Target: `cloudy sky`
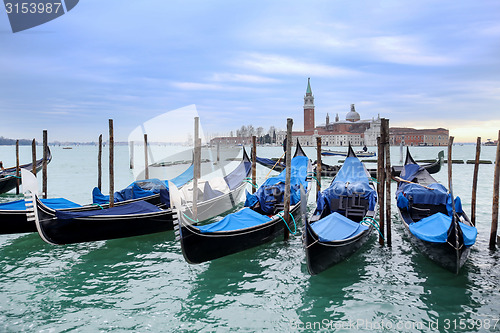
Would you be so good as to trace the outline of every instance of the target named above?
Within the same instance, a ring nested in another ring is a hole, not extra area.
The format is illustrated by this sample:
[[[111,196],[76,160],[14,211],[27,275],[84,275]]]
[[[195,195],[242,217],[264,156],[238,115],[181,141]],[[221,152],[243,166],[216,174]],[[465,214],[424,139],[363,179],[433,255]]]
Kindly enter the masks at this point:
[[[108,118],[114,118],[116,139],[125,141],[132,130],[142,123],[165,112],[195,104],[206,134],[226,134],[244,125],[285,128],[287,116],[294,118],[294,130],[303,128],[303,98],[309,76],[315,98],[317,124],[323,122],[327,113],[344,118],[352,102],[363,119],[378,116],[389,118],[391,126],[447,127],[459,142],[474,141],[477,136],[495,139],[500,128],[500,0],[383,1],[331,0],[290,1],[238,1],[82,0],[72,11],[46,24],[13,34],[5,11],[0,12],[0,137],[41,139],[42,129],[48,129],[50,140],[71,141],[95,141],[100,133],[107,134]]]

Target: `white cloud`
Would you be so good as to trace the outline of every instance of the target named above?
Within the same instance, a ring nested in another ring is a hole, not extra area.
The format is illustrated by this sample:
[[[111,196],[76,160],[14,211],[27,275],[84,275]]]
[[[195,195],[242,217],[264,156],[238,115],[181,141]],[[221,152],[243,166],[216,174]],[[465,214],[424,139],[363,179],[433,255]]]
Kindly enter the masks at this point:
[[[453,65],[457,64],[457,58],[446,56],[447,55],[436,54],[428,49],[419,37],[413,36],[380,36],[376,37],[364,38],[359,40],[359,45],[364,45],[366,52],[382,60],[389,62],[401,64],[414,65],[434,66]]]
[[[226,89],[221,85],[209,83],[189,82],[173,82],[172,85],[173,86],[180,89],[185,90],[221,90]]]
[[[338,67],[315,63],[310,60],[300,60],[285,56],[282,56],[274,54],[266,54],[252,53],[244,56],[235,64],[243,67],[265,73],[292,75],[314,76],[321,77],[332,77],[358,75],[361,73],[356,71]]]
[[[279,83],[280,80],[272,78],[261,76],[245,74],[222,73],[214,73],[211,79],[212,81],[221,82],[229,82],[252,83]]]

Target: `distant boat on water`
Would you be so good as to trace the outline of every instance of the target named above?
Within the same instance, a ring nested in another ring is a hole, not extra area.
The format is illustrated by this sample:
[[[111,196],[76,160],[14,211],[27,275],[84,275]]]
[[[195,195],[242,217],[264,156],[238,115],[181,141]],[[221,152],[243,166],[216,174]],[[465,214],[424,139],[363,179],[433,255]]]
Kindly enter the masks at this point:
[[[348,151],[335,151],[327,149],[323,149],[322,148],[321,153],[323,156],[346,156],[348,155]],[[356,151],[355,153],[357,157],[371,157],[376,156],[376,153],[374,152],[370,152],[366,150],[367,151],[363,150],[359,151]]]
[[[487,146],[496,146],[498,142],[499,141],[491,141],[491,139],[487,139],[487,141],[482,145]]]

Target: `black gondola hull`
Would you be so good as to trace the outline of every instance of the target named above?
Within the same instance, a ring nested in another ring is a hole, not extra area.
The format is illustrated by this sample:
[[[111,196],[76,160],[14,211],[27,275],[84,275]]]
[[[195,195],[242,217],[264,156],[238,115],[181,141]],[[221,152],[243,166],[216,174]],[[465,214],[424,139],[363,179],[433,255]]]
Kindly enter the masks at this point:
[[[353,238],[341,241],[333,242],[326,242],[316,241],[317,237],[308,222],[305,223],[304,241],[304,245],[306,256],[307,267],[310,274],[315,275],[320,273],[348,258],[361,248],[367,242],[372,232],[373,228],[371,225],[369,228]]]
[[[70,219],[58,219],[37,199],[36,207],[38,215],[40,229],[39,232],[43,239],[50,243],[59,245],[113,239],[137,236],[165,231],[173,229],[173,217],[170,209],[152,213],[109,216],[100,216]]]
[[[5,193],[13,189],[17,186],[18,180],[21,185],[21,179],[16,177],[16,167],[10,167],[0,172],[0,194]],[[38,172],[42,169],[43,165],[43,158],[36,161],[36,172]],[[30,170],[34,167],[32,163],[27,163],[29,164],[20,165],[19,168]],[[47,165],[51,161],[52,157],[50,150],[48,147],[47,161]]]
[[[457,274],[466,261],[470,252],[470,247],[462,246],[458,251],[454,247],[447,243],[435,243],[422,240],[416,237],[409,229],[409,223],[414,222],[406,211],[399,210],[400,215],[404,225],[406,234],[409,236],[410,242],[414,248],[415,248],[425,256],[440,266],[456,274]]]
[[[416,249],[437,264],[454,273],[458,274],[461,268],[466,261],[470,252],[470,247],[465,246],[463,237],[459,236],[462,232],[457,222],[453,221],[448,232],[448,238],[446,243],[438,243],[425,241],[417,237],[410,231],[409,226],[413,223],[421,220],[438,212],[448,214],[446,205],[419,204],[418,207],[398,207],[398,211],[411,243]],[[427,170],[421,168],[410,178],[406,180],[423,185],[429,185],[437,182]],[[459,220],[467,226],[473,226],[467,215],[463,212],[456,212],[455,219]],[[416,164],[407,147],[405,165]],[[417,214],[416,218],[412,217],[411,211],[415,209],[425,214]],[[397,187],[401,186],[401,181]],[[454,235],[459,235],[458,239]]]
[[[283,220],[279,217],[267,223],[251,228],[226,232],[202,233],[196,228],[189,225],[184,225],[181,221],[180,232],[183,253],[185,260],[192,264],[197,264],[240,252],[269,242],[283,234],[286,227]],[[291,213],[294,217],[296,222],[298,221],[300,209],[300,204],[298,204],[292,209]]]
[[[26,214],[25,210],[20,211],[0,210],[0,234],[9,234],[22,233],[37,232],[35,223],[31,221],[27,221]]]
[[[37,231],[35,223],[27,220],[26,216],[27,210],[0,210],[0,234],[28,233]],[[142,200],[160,207],[164,206],[161,202],[159,194],[155,194],[150,196],[142,198],[129,200],[116,203],[113,205],[118,206]],[[99,206],[89,205],[80,207],[61,209],[61,211],[82,212],[92,210],[109,208],[109,204],[103,204]],[[45,212],[48,216],[55,217],[55,210],[46,210]]]

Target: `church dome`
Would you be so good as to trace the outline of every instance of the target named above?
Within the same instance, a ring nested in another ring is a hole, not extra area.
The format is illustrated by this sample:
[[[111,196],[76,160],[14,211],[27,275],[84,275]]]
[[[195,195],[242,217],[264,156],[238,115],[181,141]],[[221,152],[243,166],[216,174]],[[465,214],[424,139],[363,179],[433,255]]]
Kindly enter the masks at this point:
[[[348,121],[355,122],[360,120],[360,115],[355,110],[354,104],[351,104],[351,108],[350,112],[347,113],[346,117],[346,121]]]

